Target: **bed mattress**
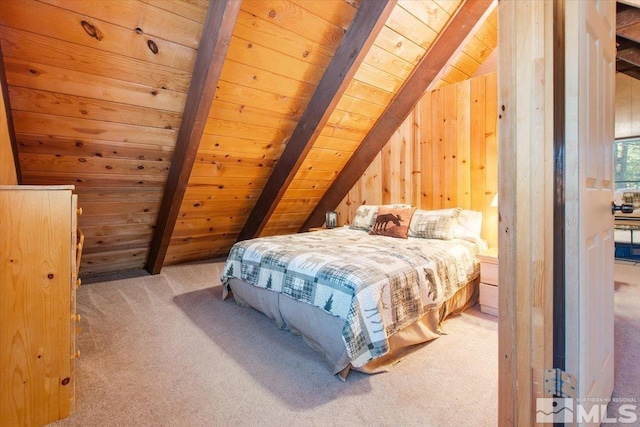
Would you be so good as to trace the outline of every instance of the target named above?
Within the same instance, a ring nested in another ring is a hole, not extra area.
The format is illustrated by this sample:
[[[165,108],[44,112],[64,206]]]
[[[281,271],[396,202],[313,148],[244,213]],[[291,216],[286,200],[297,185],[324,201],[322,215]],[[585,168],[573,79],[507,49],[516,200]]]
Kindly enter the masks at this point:
[[[367,232],[344,227],[319,232],[261,238],[237,243],[230,252],[223,272],[224,297],[231,289],[238,304],[254,307],[273,319],[279,327],[301,333],[310,345],[323,353],[335,371],[343,365],[362,369],[376,359],[384,360],[390,354],[398,333],[417,323],[429,325],[418,341],[425,342],[438,336],[438,324],[448,310],[464,307],[475,293],[475,287],[466,287],[479,277],[479,265],[476,256],[480,248],[479,244],[463,240],[440,240],[417,238],[400,239],[384,236],[371,236]],[[456,295],[464,301],[454,307],[444,304]]]

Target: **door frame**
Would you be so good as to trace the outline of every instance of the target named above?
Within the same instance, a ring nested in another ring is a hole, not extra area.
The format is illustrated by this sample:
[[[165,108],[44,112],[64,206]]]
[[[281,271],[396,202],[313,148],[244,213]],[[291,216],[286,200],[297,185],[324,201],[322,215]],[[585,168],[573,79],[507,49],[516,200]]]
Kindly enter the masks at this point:
[[[544,372],[546,368],[565,368],[567,338],[564,328],[576,319],[566,317],[567,288],[563,246],[565,242],[563,227],[565,223],[564,187],[566,178],[564,151],[566,125],[565,98],[565,0],[544,1],[530,0],[502,0],[498,7],[498,43],[499,57],[498,80],[499,130],[499,284],[499,425],[535,425],[535,398],[551,397],[544,389]],[[554,242],[561,247],[554,253]],[[557,320],[554,324],[554,301]]]
[[[555,177],[554,168],[554,44],[558,35],[554,28],[554,14],[561,13],[563,0],[551,2],[506,0],[498,4],[498,45],[499,57],[498,80],[499,130],[499,284],[499,390],[498,419],[501,426],[535,424],[535,398],[546,396],[543,385],[544,370],[553,365],[554,202]]]

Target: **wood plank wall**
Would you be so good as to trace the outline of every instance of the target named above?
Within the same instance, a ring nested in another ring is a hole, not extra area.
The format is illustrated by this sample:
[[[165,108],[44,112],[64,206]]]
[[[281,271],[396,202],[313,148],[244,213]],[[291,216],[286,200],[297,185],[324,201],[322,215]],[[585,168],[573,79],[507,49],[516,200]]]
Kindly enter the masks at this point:
[[[3,51],[23,184],[75,185],[84,214],[78,220],[86,236],[81,278],[144,268],[179,128],[209,0],[134,0],[124,1],[78,0],[0,1],[0,42]],[[165,260],[169,264],[227,255],[253,207],[360,5],[360,0],[243,0],[187,190]],[[297,231],[425,52],[459,6],[462,0],[400,0],[345,93],[269,222],[266,234],[283,234]],[[470,39],[461,45],[448,68],[437,78],[448,85],[471,76],[495,47],[497,37],[494,10]]]
[[[12,148],[8,129],[6,111],[4,97],[1,89],[0,91],[0,185],[13,185],[17,184],[16,172]]]
[[[483,237],[490,246],[497,246],[497,208],[489,207],[497,191],[498,182],[497,153],[497,83],[496,72],[427,92],[413,111],[349,193],[337,208],[339,225],[349,224],[358,206],[364,204],[409,203],[421,209],[437,209],[457,206],[483,212]]]
[[[352,20],[358,8],[342,0],[335,1],[311,2],[303,0],[269,2],[247,1],[242,3],[218,86],[185,195],[164,264],[172,264],[197,259],[226,255],[236,239],[283,151],[288,141]]]
[[[616,95],[615,124],[615,138],[624,138],[640,136],[640,81],[622,73],[616,73]]]
[[[207,0],[173,3],[160,0],[130,1],[70,0],[45,0],[41,1],[0,1],[0,34],[21,168],[23,183],[38,185],[75,185],[84,214],[77,220],[86,237],[80,273],[82,278],[128,270],[139,270],[144,266],[176,140],[208,4]]]
[[[437,36],[460,5],[459,1],[436,2],[426,1],[421,2],[400,0],[354,78],[304,161],[261,234],[263,236],[297,232],[348,161],[357,147],[366,136],[422,57],[431,47]],[[460,76],[470,76],[493,49],[495,44],[484,45],[474,35],[462,46],[455,59],[442,74],[442,78],[461,80]],[[481,25],[485,33],[496,35],[495,29],[489,24]],[[477,48],[472,51],[467,50],[471,44]],[[466,68],[460,65],[464,63],[468,64]]]

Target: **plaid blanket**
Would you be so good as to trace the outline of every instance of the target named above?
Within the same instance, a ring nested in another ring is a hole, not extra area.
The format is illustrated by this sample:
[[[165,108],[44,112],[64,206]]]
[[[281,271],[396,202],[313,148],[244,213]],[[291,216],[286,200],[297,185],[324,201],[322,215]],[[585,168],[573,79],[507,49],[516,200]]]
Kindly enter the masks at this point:
[[[364,231],[343,227],[325,231],[259,238],[236,243],[230,251],[221,279],[224,286],[223,299],[228,295],[228,279],[234,277],[256,286],[285,294],[297,300],[311,304],[345,321],[342,335],[353,366],[358,367],[388,352],[388,338],[396,332],[421,318],[427,311],[436,309],[460,288],[479,275],[479,264],[475,257],[479,250],[478,244],[463,240],[438,240],[419,238],[401,239],[383,236],[373,236]]]

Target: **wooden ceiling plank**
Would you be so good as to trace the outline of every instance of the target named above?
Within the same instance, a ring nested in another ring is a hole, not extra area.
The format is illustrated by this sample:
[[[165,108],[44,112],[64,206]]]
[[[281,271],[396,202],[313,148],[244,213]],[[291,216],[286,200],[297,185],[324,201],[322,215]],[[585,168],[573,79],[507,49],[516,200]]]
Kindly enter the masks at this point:
[[[361,176],[422,96],[424,92],[442,69],[448,62],[456,50],[492,3],[490,0],[467,1],[462,4],[421,61],[382,116],[369,133],[300,229],[306,231],[311,227],[320,226],[324,221],[326,211],[334,209],[338,205]]]
[[[163,162],[171,162],[173,154],[173,147],[145,144],[140,144],[127,141],[122,142],[114,141],[103,141],[85,138],[62,137],[50,135],[24,134],[17,132],[16,137],[20,153],[43,154],[82,157],[97,157],[106,159],[133,160],[145,159]]]
[[[199,23],[203,24],[205,19],[208,0],[185,1],[177,2],[174,0],[139,0],[142,2],[187,18]]]
[[[192,80],[188,91],[186,104],[168,177],[156,227],[145,268],[152,274],[158,274],[162,267],[172,235],[196,156],[199,145],[224,61],[240,6],[240,0],[212,1],[209,6],[196,59]]]
[[[181,121],[181,113],[134,105],[121,103],[105,100],[100,100],[38,89],[12,86],[10,92],[13,108],[17,110],[44,114],[54,112],[58,115],[73,118],[87,118],[92,120],[166,129],[178,129]]]
[[[239,236],[237,240],[245,240],[259,235],[285,192],[346,89],[351,79],[358,69],[394,7],[397,0],[386,0],[373,2],[363,2],[358,10],[350,27],[339,46],[290,139],[286,147]]]
[[[191,74],[189,72],[172,68],[162,65],[110,53],[94,47],[85,47],[74,43],[8,27],[2,27],[2,42],[5,49],[5,58],[12,58],[26,67],[31,66],[46,66],[41,76],[50,73],[59,74],[61,69],[75,72],[79,74],[68,79],[88,80],[92,75],[99,79],[101,75],[107,76],[111,79],[133,83],[146,87],[146,91],[156,90],[161,93],[165,91],[175,91],[185,94],[188,90]],[[56,85],[57,90],[61,89],[66,85]],[[68,55],[71,51],[75,55]],[[118,95],[117,99],[124,98]],[[37,73],[40,68],[35,68]]]
[[[126,28],[135,28],[137,32],[157,38],[170,41],[194,49],[198,48],[201,26],[195,25],[193,20],[166,11],[160,8],[140,2],[114,2],[99,0],[82,0],[78,1],[60,0],[40,0],[41,2],[77,13],[86,17],[90,17]]]
[[[196,50],[173,42],[155,37],[149,37],[141,33],[136,32],[134,28],[126,28],[99,19],[87,17],[81,14],[39,2],[29,2],[29,13],[24,13],[24,2],[9,2],[1,1],[0,6],[0,24],[7,27],[18,28],[24,31],[35,33],[55,39],[60,39],[87,47],[98,47],[117,56],[134,58],[150,63],[161,64],[168,67],[188,71],[193,67]],[[151,39],[157,50],[151,50],[148,43]]]
[[[18,134],[25,134],[40,135],[44,138],[48,135],[56,135],[61,137],[81,139],[88,137],[102,141],[125,142],[129,141],[143,145],[147,144],[155,147],[159,144],[168,147],[173,147],[178,134],[177,130],[160,128],[139,126],[126,124],[60,116],[52,114],[37,113],[15,110],[13,115],[15,129]]]
[[[22,177],[19,158],[18,155],[18,150],[15,130],[13,123],[12,108],[9,97],[9,90],[4,65],[4,61],[2,47],[0,44],[0,89],[2,92],[2,96],[4,103],[8,133],[14,160],[17,181],[20,185],[22,182]]]
[[[298,38],[296,45],[300,46],[308,40],[332,50],[337,48],[344,33],[343,27],[331,24],[327,25],[327,21],[318,18],[318,16],[290,2],[284,1],[245,1],[242,7],[242,12],[252,14],[255,18],[250,25],[261,30],[270,31],[261,21],[274,24],[282,29],[278,30],[286,42],[291,36],[286,36],[285,31],[291,33],[294,38]]]
[[[82,173],[72,171],[63,173],[57,172],[23,171],[22,170],[23,184],[36,185],[67,185],[71,183],[78,189],[87,187],[91,188],[95,186],[100,187],[116,187],[120,188],[124,187],[147,188],[154,189],[163,186],[166,181],[166,175],[134,175],[130,174]]]

